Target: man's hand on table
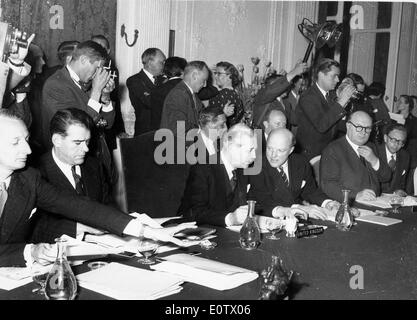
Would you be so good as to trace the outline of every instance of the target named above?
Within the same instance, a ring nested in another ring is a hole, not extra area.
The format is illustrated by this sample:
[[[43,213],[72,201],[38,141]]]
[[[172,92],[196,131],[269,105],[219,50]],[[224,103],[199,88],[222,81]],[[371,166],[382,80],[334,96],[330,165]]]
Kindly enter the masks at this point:
[[[52,263],[56,260],[57,256],[57,246],[52,244],[48,244],[42,243],[44,244],[40,244],[32,245],[31,254],[34,261],[42,265],[48,265]]]
[[[376,200],[376,195],[374,191],[370,189],[365,189],[361,191],[356,195],[355,201],[372,201]]]
[[[196,224],[195,222],[191,222],[189,223],[184,223],[177,226],[164,228],[153,228],[146,226],[145,227],[143,236],[147,238],[153,238],[153,239],[165,242],[171,242],[179,246],[184,246],[187,244],[186,243],[174,237],[173,236],[177,233],[185,229],[193,228],[197,228]]]

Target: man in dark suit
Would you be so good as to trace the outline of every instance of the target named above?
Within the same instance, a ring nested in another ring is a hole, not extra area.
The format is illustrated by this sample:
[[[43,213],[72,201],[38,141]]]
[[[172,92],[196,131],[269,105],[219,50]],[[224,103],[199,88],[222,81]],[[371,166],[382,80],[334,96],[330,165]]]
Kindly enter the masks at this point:
[[[223,143],[221,151],[218,155],[214,155],[215,159],[208,164],[197,164],[191,168],[183,198],[178,213],[188,220],[195,221],[199,224],[207,224],[219,226],[227,226],[243,223],[247,213],[247,206],[245,209],[247,189],[247,179],[243,172],[255,159],[256,140],[253,130],[242,124],[238,124],[231,128],[223,137]]]
[[[396,193],[405,196],[409,193],[412,193],[412,177],[409,176],[410,170],[410,156],[408,152],[403,149],[407,139],[407,129],[402,124],[392,124],[385,127],[384,143],[377,145],[377,155],[381,162],[383,162],[389,166],[392,172],[392,178],[387,182],[381,184],[381,191],[385,193]]]
[[[266,153],[263,159],[262,170],[260,174],[249,177],[249,182],[251,186],[249,198],[257,201],[258,210],[262,210],[262,215],[277,217],[281,217],[291,214],[295,214],[303,209],[312,217],[326,220],[327,216],[325,212],[316,206],[299,206],[305,201],[313,205],[317,205],[330,210],[337,208],[340,204],[329,199],[317,186],[313,177],[311,166],[302,155],[294,154],[295,138],[293,134],[285,128],[275,130],[270,133],[267,142]]]
[[[66,195],[42,179],[39,171],[31,168],[25,168],[27,159],[31,152],[28,142],[29,134],[27,129],[22,120],[6,109],[0,109],[0,116],[0,176],[0,267],[20,266],[31,265],[34,261],[43,264],[52,263],[56,258],[56,246],[41,244],[31,244],[31,232],[33,225],[32,221],[37,207],[56,213],[69,219],[75,220],[92,227],[106,230],[121,236],[126,235],[138,236],[142,234],[146,237],[155,237],[163,241],[170,241],[181,245],[183,244],[171,236],[186,226],[182,225],[175,229],[154,229],[144,225],[137,219],[133,218],[118,210],[81,197]]]
[[[176,137],[184,138],[189,130],[198,128],[198,116],[203,107],[202,103],[196,94],[206,85],[209,73],[207,65],[201,61],[193,61],[188,64],[184,72],[184,80],[175,86],[166,97],[162,113],[160,129],[169,129]]]
[[[291,89],[286,98],[284,98],[284,103],[289,106],[290,110],[290,128],[294,135],[296,134],[298,126],[298,122],[297,118],[296,109],[299,101],[300,93],[302,89],[303,85],[306,81],[301,75],[297,75],[292,81],[292,85]]]
[[[349,116],[346,126],[347,130],[347,135],[331,143],[323,152],[320,164],[320,182],[322,190],[331,198],[341,202],[343,201],[343,197],[342,190],[350,190],[350,199],[361,200],[373,200],[380,195],[380,183],[386,183],[391,177],[391,171],[385,161],[381,161],[376,155],[376,148],[373,144],[368,142],[372,128],[372,119],[366,112],[358,111]]]
[[[328,144],[336,138],[337,134],[337,124],[345,115],[345,108],[349,100],[355,91],[354,87],[350,85],[345,87],[338,98],[334,90],[339,81],[340,67],[338,62],[330,59],[323,59],[319,61],[314,74],[315,81],[311,87],[301,95],[297,109],[297,118],[298,122],[297,141],[301,152],[310,160],[319,155]]]
[[[262,88],[257,94],[254,99],[253,114],[253,122],[256,127],[260,128],[265,114],[271,106],[273,107],[276,100],[279,97],[284,93],[290,88],[292,79],[297,76],[307,71],[307,67],[306,63],[298,63],[292,71],[288,73],[284,76],[277,76],[269,78],[271,81]]]
[[[127,85],[129,92],[130,100],[135,112],[136,121],[135,122],[135,136],[151,131],[151,93],[159,84],[159,78],[163,73],[164,65],[166,58],[164,54],[160,49],[154,48],[146,49],[142,55],[143,69],[138,73],[127,79],[126,85]]]
[[[84,196],[92,200],[105,204],[109,204],[111,197],[109,193],[110,189],[106,181],[102,167],[95,158],[87,154],[89,150],[88,145],[90,141],[93,124],[91,119],[84,111],[76,109],[67,109],[58,111],[53,118],[51,122],[50,129],[53,146],[52,150],[42,156],[40,163],[40,170],[43,178],[65,194]],[[79,237],[82,239],[84,232],[95,233],[98,232],[75,221],[59,217],[55,214],[50,212],[40,211],[36,221],[36,225],[33,236],[33,241],[41,243],[54,243],[55,239],[65,234],[72,237]]]
[[[176,57],[169,57],[165,62],[164,70],[164,74],[168,77],[167,81],[154,89],[151,93],[150,101],[151,107],[151,130],[157,130],[160,128],[162,113],[164,102],[166,98],[169,93],[177,84],[181,82],[184,74],[184,70],[188,62],[184,58]]]
[[[70,108],[77,108],[82,110],[91,116],[96,124],[100,123],[103,127],[108,129],[112,127],[114,122],[115,113],[110,95],[114,88],[115,84],[108,71],[104,69],[106,61],[108,57],[107,53],[102,46],[92,41],[87,41],[78,45],[72,55],[72,60],[66,67],[59,70],[48,79],[45,84],[43,90],[43,115],[42,119],[45,144],[51,148],[52,145],[49,134],[49,125],[52,118],[58,110]]]

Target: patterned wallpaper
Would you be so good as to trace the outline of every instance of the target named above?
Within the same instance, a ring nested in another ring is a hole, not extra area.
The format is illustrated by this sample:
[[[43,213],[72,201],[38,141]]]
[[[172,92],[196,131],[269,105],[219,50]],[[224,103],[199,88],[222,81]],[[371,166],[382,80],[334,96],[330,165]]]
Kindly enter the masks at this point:
[[[116,31],[116,10],[117,0],[11,0],[2,0],[1,4],[3,11],[3,19],[29,33],[36,33],[35,43],[41,46],[46,54],[50,66],[57,64],[56,51],[58,44],[63,41],[70,40],[77,40],[82,41],[90,39],[92,34],[102,34],[109,38],[113,50]],[[51,20],[53,25],[57,25],[63,21],[62,28],[55,29],[51,28]],[[63,12],[51,10],[55,6],[60,6]],[[56,20],[56,14],[59,14],[59,20]]]

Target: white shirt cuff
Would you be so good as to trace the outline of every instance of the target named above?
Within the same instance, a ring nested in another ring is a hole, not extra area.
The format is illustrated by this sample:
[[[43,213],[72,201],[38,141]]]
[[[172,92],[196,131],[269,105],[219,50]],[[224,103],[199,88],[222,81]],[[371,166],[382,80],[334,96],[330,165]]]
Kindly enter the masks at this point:
[[[327,204],[333,201],[334,200],[328,199],[324,201],[323,202],[321,206],[322,208],[326,208]]]
[[[26,77],[30,74],[31,70],[31,66],[28,63],[24,62],[22,67],[19,67],[15,66],[8,61],[8,66],[9,66],[11,70],[17,74],[22,77]]]
[[[143,224],[137,219],[134,219],[128,223],[123,232],[123,234],[132,236],[137,237],[144,234],[144,230],[145,228]]]
[[[23,254],[26,264],[27,267],[30,268],[31,268],[34,262],[33,260],[32,253],[32,248],[33,244],[29,244],[25,246]]]
[[[235,220],[234,218],[234,214],[232,213],[228,213],[230,214],[226,215],[225,219],[225,223],[226,227],[229,227],[235,225],[234,220]]]
[[[14,96],[16,96],[16,102],[19,103],[23,102],[26,98],[27,94],[25,93],[18,93]]]
[[[91,99],[89,99],[88,104],[89,108],[90,107],[98,113],[100,113],[100,111],[102,107],[101,103],[95,100]]]
[[[374,167],[373,165],[372,167],[374,171],[378,171],[380,167],[380,163],[379,158],[377,162]]]
[[[101,110],[104,112],[112,112],[114,110],[112,102],[111,101],[108,105],[104,105],[103,103],[102,108]]]

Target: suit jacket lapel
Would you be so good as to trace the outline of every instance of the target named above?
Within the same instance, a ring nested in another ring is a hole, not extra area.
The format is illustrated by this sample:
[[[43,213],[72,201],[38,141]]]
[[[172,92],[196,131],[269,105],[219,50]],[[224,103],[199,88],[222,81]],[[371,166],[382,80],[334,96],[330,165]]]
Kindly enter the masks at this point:
[[[291,191],[284,183],[278,171],[278,169],[271,167],[271,166],[266,158],[264,161],[264,170],[266,170],[267,176],[267,180],[269,183],[269,187],[268,187],[272,192],[273,197],[275,200],[279,200],[282,198],[293,199],[293,196]]]
[[[9,195],[4,208],[2,218],[3,222],[1,226],[2,239],[4,236],[3,242],[6,244],[13,234],[20,221],[29,217],[22,215],[27,212],[26,207],[28,203],[27,199],[31,197],[29,195],[31,191],[27,187],[21,180],[20,176],[15,173],[12,177],[8,190]]]
[[[49,152],[47,157],[45,159],[44,165],[48,180],[53,182],[52,184],[56,185],[61,189],[67,190],[70,191],[75,191],[74,187],[61,170],[58,166],[53,159],[52,154],[52,152]]]
[[[156,87],[154,84],[149,78],[143,70],[142,70],[139,72],[139,76],[145,87],[149,90],[151,90]]]

